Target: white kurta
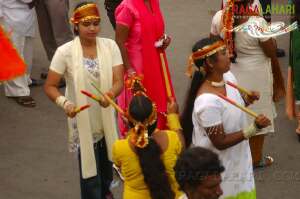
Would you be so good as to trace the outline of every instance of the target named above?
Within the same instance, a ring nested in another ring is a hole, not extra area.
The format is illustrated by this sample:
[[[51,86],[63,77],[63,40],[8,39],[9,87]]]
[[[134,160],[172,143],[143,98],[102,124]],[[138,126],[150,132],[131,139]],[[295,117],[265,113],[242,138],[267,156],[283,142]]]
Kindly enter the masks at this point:
[[[194,104],[194,109],[192,117],[194,127],[192,144],[195,146],[200,146],[211,150],[217,153],[225,169],[225,170],[222,174],[222,180],[221,187],[224,193],[220,198],[225,199],[229,197],[235,198],[243,196],[248,199],[255,199],[256,197],[251,154],[248,140],[243,141],[231,147],[221,151],[216,148],[210,140],[204,128],[210,127],[222,124],[224,128],[224,132],[228,134],[240,131],[246,126],[246,116],[244,112],[220,98],[216,95],[208,93],[204,93],[197,97]],[[244,102],[238,90],[226,85],[226,89],[227,97],[244,106]],[[235,78],[231,72],[224,73],[224,80],[234,82],[232,83],[237,83]]]
[[[35,9],[29,9],[28,5],[26,4],[32,2],[32,0],[1,0],[0,3],[0,18],[2,16],[6,23],[13,29],[12,31],[16,32],[20,35],[34,37],[35,32],[36,18]]]
[[[4,86],[6,96],[12,96],[10,97],[19,96],[30,96],[30,90],[28,86],[31,82],[30,75],[32,67],[33,51],[33,38],[35,33],[35,29],[36,17],[34,9],[29,9],[27,4],[33,0],[0,0],[0,25],[3,25],[4,30],[11,33],[11,40],[19,54],[24,59],[27,66],[27,74],[5,83]]]

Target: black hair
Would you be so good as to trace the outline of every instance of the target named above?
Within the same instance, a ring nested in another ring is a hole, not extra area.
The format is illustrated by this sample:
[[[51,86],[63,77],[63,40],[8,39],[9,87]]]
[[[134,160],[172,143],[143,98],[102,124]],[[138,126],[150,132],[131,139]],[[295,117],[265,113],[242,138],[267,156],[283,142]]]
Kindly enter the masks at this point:
[[[165,166],[163,162],[160,157],[161,157],[162,151],[160,147],[156,142],[151,136],[154,131],[156,127],[156,123],[148,127],[149,140],[149,144],[144,148],[135,147],[136,153],[138,155],[140,164],[146,185],[148,186],[150,192],[151,198],[156,199],[174,199],[175,195],[171,188],[170,183],[168,179],[168,175],[166,172]],[[132,98],[129,107],[129,113],[134,119],[138,121],[143,122],[149,117],[153,110],[152,101],[147,97],[143,95],[137,95]]]
[[[197,96],[197,93],[199,89],[203,83],[205,79],[204,74],[199,71],[195,71],[191,82],[190,88],[187,93],[185,100],[185,104],[183,112],[180,119],[182,125],[184,137],[185,137],[186,145],[187,147],[191,144],[192,140],[193,127],[192,118],[192,114],[194,107],[194,103]],[[203,48],[205,46],[210,45],[221,39],[218,37],[214,37],[212,38],[205,38],[195,43],[192,49],[193,52],[195,52],[199,49]],[[207,60],[208,59],[199,59],[194,61],[196,67],[200,69],[200,68],[204,66]],[[212,61],[216,62],[217,60],[217,54],[214,54],[208,58]]]
[[[95,2],[88,1],[84,1],[79,3],[74,7],[74,10],[72,11],[74,11],[79,8],[88,4],[94,3]],[[79,31],[75,28],[77,25],[74,25],[73,31],[74,33],[74,35],[78,36],[79,35]]]
[[[295,15],[292,19],[292,22],[297,21],[298,25],[298,29],[300,30],[300,0],[293,0],[293,3],[295,7]]]
[[[238,13],[240,13],[241,8],[245,8],[244,9],[251,4],[252,0],[238,0],[240,1],[235,1],[234,4],[234,16],[233,27],[237,26],[238,24],[238,19],[244,16],[235,15]],[[235,40],[236,34],[234,30],[232,33],[232,39],[234,48],[233,51],[233,57],[230,57],[230,59],[232,63],[236,63],[237,54],[236,51],[235,47],[235,43],[234,38]]]
[[[200,147],[194,147],[188,149],[182,153],[179,157],[175,166],[175,176],[181,190],[187,192],[187,190],[194,190],[201,184],[203,180],[206,176],[215,175],[221,174],[225,169],[222,165],[219,159],[217,154],[207,149]]]

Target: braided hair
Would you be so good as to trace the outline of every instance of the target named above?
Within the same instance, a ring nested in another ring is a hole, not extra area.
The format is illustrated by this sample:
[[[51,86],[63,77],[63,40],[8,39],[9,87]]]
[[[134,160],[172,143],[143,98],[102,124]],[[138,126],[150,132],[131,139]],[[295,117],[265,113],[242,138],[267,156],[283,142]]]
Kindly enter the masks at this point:
[[[148,144],[142,148],[135,146],[135,150],[138,157],[146,185],[148,186],[150,192],[151,198],[156,199],[175,199],[175,194],[172,190],[168,177],[165,166],[161,158],[160,159],[162,152],[161,148],[155,140],[151,136],[156,128],[157,123],[155,122],[154,124],[147,126],[148,134],[149,135]],[[129,106],[129,113],[133,119],[137,121],[142,123],[149,118],[154,109],[152,101],[148,97],[144,95],[135,95],[132,99]],[[143,91],[137,83],[133,87],[133,92]],[[129,125],[133,128],[133,123]]]
[[[197,96],[197,93],[199,89],[205,80],[205,75],[201,72],[201,68],[205,66],[206,60],[209,59],[214,62],[218,59],[217,58],[216,54],[212,54],[209,58],[194,60],[194,64],[199,69],[195,71],[192,78],[191,84],[186,96],[184,108],[183,112],[180,118],[180,120],[183,130],[184,137],[186,142],[186,147],[190,146],[192,139],[193,128],[192,115],[194,107],[194,103]],[[193,53],[205,46],[210,45],[221,39],[219,37],[215,37],[213,38],[206,38],[199,41],[195,43],[192,49]]]

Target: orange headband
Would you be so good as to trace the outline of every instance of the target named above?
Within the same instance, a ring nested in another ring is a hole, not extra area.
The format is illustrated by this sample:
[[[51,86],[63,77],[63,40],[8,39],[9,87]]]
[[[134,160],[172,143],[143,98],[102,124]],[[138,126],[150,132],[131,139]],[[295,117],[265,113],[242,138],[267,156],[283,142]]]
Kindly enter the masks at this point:
[[[210,45],[206,46],[201,49],[200,49],[192,54],[192,56],[193,60],[202,59],[206,57],[208,57],[225,48],[226,46],[224,42],[222,41],[218,41]]]
[[[194,70],[196,70],[200,71],[203,75],[204,77],[206,74],[206,72],[204,68],[202,67],[201,66],[199,70],[198,68],[194,66],[194,60],[201,59],[203,59],[210,56],[223,49],[226,47],[225,43],[222,41],[218,41],[210,45],[206,46],[191,54],[188,59],[188,65],[185,74],[189,77],[191,78],[194,72]]]
[[[74,11],[73,16],[71,19],[71,22],[74,24],[78,24],[78,23],[86,21],[95,19],[98,20],[100,19],[100,16],[99,11],[96,4],[92,3],[85,5],[78,8]]]

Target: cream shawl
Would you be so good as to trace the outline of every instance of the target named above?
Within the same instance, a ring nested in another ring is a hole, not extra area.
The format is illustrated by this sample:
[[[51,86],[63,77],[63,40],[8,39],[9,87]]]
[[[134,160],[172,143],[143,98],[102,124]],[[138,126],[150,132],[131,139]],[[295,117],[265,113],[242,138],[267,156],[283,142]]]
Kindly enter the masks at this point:
[[[76,117],[79,134],[80,144],[81,161],[82,169],[82,177],[86,179],[97,175],[96,163],[94,151],[93,147],[93,143],[90,120],[89,116],[88,111],[81,111]],[[83,55],[82,48],[79,37],[76,37],[73,42],[72,51],[72,66],[74,70],[73,76],[74,80],[75,94],[75,100],[77,105],[83,105],[87,104],[87,98],[85,95],[81,94],[80,90],[85,90],[85,78],[84,80]],[[108,39],[101,38],[97,38],[97,56],[101,70],[100,73],[100,85],[97,86],[104,92],[108,91],[112,86],[113,78],[112,67],[112,55],[110,50],[107,45]],[[116,124],[115,111],[111,106],[107,108],[101,108],[101,111],[104,134],[106,142],[108,154],[109,159],[112,160],[112,146],[114,142],[118,139],[117,129]]]

